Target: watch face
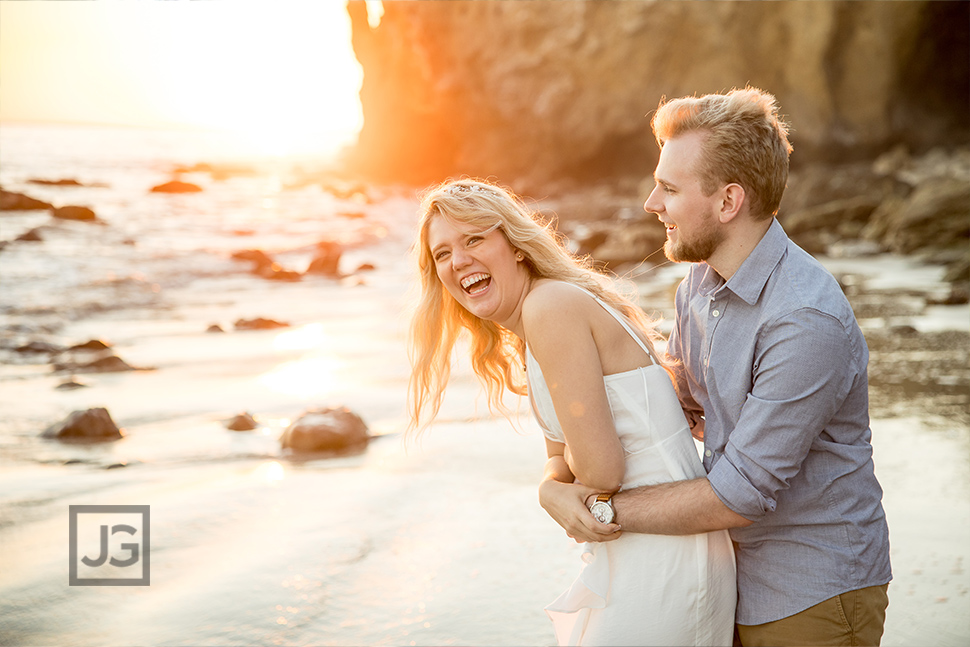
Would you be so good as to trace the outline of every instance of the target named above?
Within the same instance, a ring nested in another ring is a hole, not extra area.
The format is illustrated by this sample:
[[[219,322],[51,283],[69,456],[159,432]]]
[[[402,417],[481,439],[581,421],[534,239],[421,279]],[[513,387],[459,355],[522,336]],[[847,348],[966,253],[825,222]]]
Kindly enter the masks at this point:
[[[591,506],[590,511],[594,517],[601,523],[608,524],[612,522],[614,517],[614,512],[611,505],[605,502],[597,501]]]

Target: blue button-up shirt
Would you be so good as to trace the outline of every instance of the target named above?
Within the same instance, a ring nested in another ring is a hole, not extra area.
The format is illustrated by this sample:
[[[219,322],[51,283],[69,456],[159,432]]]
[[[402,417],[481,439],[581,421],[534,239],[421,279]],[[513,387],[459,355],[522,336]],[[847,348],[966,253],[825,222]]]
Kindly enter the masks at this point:
[[[815,259],[791,242],[777,220],[728,282],[705,263],[694,264],[676,293],[677,322],[669,342],[669,353],[681,361],[677,387],[686,408],[702,411],[705,417],[704,464],[716,495],[732,510],[755,523],[730,530],[736,545],[739,594],[736,620],[741,624],[760,624],[787,617],[843,592],[886,583],[891,579],[887,523],[881,502],[882,490],[874,475],[868,413],[867,346],[848,302],[834,278]]]

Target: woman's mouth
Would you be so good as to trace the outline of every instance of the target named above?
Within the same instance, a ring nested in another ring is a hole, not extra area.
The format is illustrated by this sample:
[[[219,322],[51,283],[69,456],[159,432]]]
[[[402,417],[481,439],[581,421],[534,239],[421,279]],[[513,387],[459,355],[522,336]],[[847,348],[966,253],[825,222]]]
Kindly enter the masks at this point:
[[[472,296],[482,292],[490,285],[491,277],[488,273],[476,273],[467,277],[461,281],[461,287],[466,293]]]

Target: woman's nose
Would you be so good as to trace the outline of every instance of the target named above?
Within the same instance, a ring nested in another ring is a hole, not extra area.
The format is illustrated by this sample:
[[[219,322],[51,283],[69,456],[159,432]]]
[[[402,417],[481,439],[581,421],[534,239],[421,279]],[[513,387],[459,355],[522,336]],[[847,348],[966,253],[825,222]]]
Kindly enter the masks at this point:
[[[452,251],[452,260],[453,268],[457,269],[468,265],[471,261],[471,257],[466,251],[459,248]]]

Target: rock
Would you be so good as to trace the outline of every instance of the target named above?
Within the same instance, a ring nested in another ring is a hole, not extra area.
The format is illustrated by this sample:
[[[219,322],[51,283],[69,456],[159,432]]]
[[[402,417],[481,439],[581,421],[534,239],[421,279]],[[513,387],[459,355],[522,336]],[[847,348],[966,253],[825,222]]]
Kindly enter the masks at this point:
[[[346,408],[327,408],[307,411],[287,428],[281,438],[281,447],[296,452],[316,452],[341,451],[364,448],[369,440],[367,427],[360,417]]]
[[[956,261],[949,265],[943,280],[951,283],[958,282],[966,283],[970,281],[970,257],[965,256],[963,259]]]
[[[349,219],[362,219],[366,218],[366,213],[357,211],[359,212],[338,212],[337,216],[343,217]]]
[[[320,274],[333,277],[339,277],[339,263],[343,250],[342,246],[338,243],[331,241],[320,241],[317,245],[317,251],[306,271],[307,274]]]
[[[236,321],[234,325],[236,330],[264,330],[282,328],[291,326],[290,324],[265,318],[256,318],[252,319],[240,319]]]
[[[53,208],[52,204],[32,198],[24,194],[0,190],[0,211],[35,210],[49,210]]]
[[[40,234],[41,228],[37,227],[30,230],[18,236],[15,240],[21,242],[39,242],[44,240]]]
[[[606,241],[592,250],[592,255],[595,260],[614,268],[625,263],[631,263],[638,264],[650,258],[661,260],[663,257],[655,256],[656,252],[662,248],[666,240],[666,233],[664,227],[659,222],[654,220],[621,226],[615,226],[609,230]]]
[[[881,202],[882,196],[861,196],[835,200],[810,207],[795,213],[788,214],[780,220],[789,236],[798,242],[798,236],[808,231],[824,230],[848,237],[855,237]]]
[[[966,101],[970,62],[967,37],[968,3],[944,2],[593,2],[386,2],[380,24],[371,28],[364,2],[348,2],[354,51],[364,71],[360,94],[364,124],[350,157],[351,167],[372,177],[423,185],[451,176],[494,176],[520,187],[542,186],[562,178],[589,179],[649,175],[656,161],[648,117],[662,98],[720,91],[748,83],[773,91],[791,124],[798,163],[875,155],[891,143],[903,141],[915,149],[968,140],[970,117]]]
[[[970,183],[964,178],[937,177],[924,181],[905,198],[894,198],[884,201],[873,213],[862,233],[865,238],[878,241],[895,252],[906,254],[922,249],[935,248],[943,249],[957,246],[965,248],[970,242]]]
[[[360,264],[357,268],[356,272],[372,271],[376,269],[376,267],[374,264],[367,262]]]
[[[82,360],[78,361],[72,358],[67,360],[56,362],[54,365],[54,371],[64,371],[68,370],[77,373],[100,373],[132,371],[137,370],[119,357],[112,354],[108,354],[89,361]]]
[[[287,281],[299,281],[303,278],[300,273],[295,271],[287,270],[275,262],[268,266],[262,266],[254,271],[257,275],[270,280]]]
[[[67,179],[50,180],[33,178],[28,180],[29,183],[33,184],[49,186],[65,186],[80,187],[85,186],[77,180],[66,178]]]
[[[71,352],[76,351],[102,351],[111,348],[111,345],[99,339],[92,339],[84,343],[71,346],[67,350]]]
[[[254,270],[267,266],[273,265],[274,261],[271,257],[261,250],[257,249],[248,249],[235,252],[231,255],[231,259],[246,261],[253,263]]]
[[[206,330],[207,333],[225,333],[224,329],[218,324],[210,324]]]
[[[41,435],[46,438],[71,439],[96,441],[101,440],[114,440],[124,437],[123,433],[112,419],[107,409],[100,407],[82,411],[78,410],[73,412],[62,421],[47,428]]]
[[[177,180],[174,180],[163,184],[152,187],[150,192],[157,193],[192,193],[201,192],[203,189],[198,185]]]
[[[65,207],[53,208],[52,213],[53,217],[59,219],[81,221],[94,221],[98,220],[94,211],[87,207],[79,206],[63,206]]]
[[[88,385],[77,381],[73,379],[69,380],[60,384],[55,387],[58,390],[74,390],[87,387]]]
[[[23,354],[46,354],[53,355],[61,352],[65,349],[61,346],[47,342],[39,341],[35,340],[16,348],[16,352]]]
[[[964,305],[970,302],[970,288],[965,285],[952,285],[950,291],[947,296],[941,299],[927,299],[927,305]]]
[[[226,425],[227,429],[235,431],[246,431],[254,429],[258,427],[258,424],[252,415],[248,411],[234,416]]]

